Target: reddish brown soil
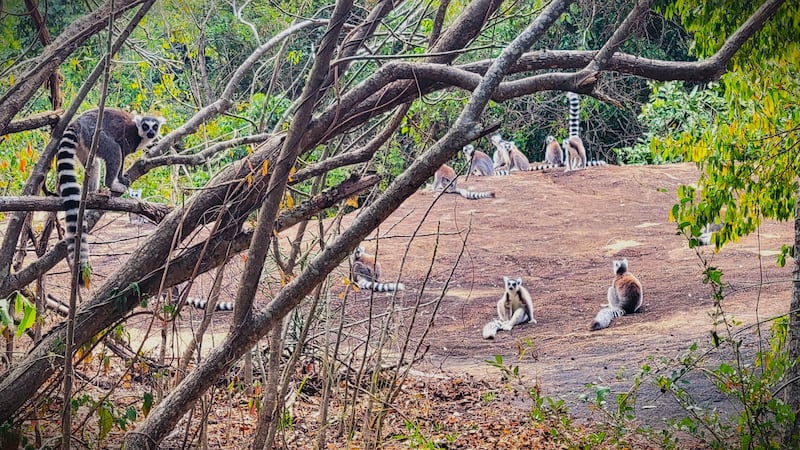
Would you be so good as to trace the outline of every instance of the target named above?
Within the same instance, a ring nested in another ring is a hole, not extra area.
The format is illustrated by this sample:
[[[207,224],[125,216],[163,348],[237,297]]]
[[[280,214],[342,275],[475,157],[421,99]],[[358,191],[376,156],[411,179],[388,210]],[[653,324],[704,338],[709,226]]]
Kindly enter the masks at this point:
[[[451,278],[432,331],[425,340],[431,346],[424,366],[455,374],[469,373],[480,378],[499,379],[499,371],[485,362],[501,354],[507,364],[518,365],[528,381],[540,384],[543,395],[565,399],[575,415],[587,417],[589,410],[578,398],[590,382],[612,387],[612,393],[626,391],[644,363],[661,368],[660,358],[680,358],[694,341],[706,349],[712,327],[711,289],[703,281],[700,258],[667,218],[679,184],[695,183],[699,174],[693,165],[605,167],[576,172],[516,173],[508,177],[469,178],[459,186],[497,194],[495,199],[471,201],[456,195],[444,195],[427,211],[436,195],[420,191],[400,207],[379,230],[378,254],[384,270],[384,281],[393,281],[400,268],[403,251],[408,251],[400,278],[408,289],[399,297],[402,305],[414,304],[432,260],[434,264],[422,297],[427,302],[440,295],[464,242],[466,249]],[[725,309],[745,326],[788,311],[791,268],[776,268],[774,251],[792,240],[792,226],[786,223],[766,223],[758,236],[746,237],[715,254],[706,246],[699,253],[724,272],[726,287]],[[590,333],[589,325],[606,296],[612,277],[612,259],[627,257],[631,270],[643,283],[644,299],[642,312],[616,319],[608,329]],[[499,334],[496,340],[482,340],[481,329],[495,314],[495,303],[503,292],[503,275],[521,277],[533,297],[537,324],[527,324]],[[647,385],[639,396],[640,417],[658,419],[685,415],[672,400]],[[699,374],[689,377],[696,400],[714,408],[731,409]],[[754,329],[743,331],[744,350],[752,354]],[[519,361],[518,345],[529,338],[534,347]],[[374,240],[364,244],[371,251],[375,250]],[[422,309],[422,315],[429,315],[431,307]]]
[[[397,275],[407,288],[398,297],[399,307],[412,308],[418,297],[427,304],[418,311],[411,335],[419,336],[434,307],[430,305],[447,286],[432,329],[423,341],[430,348],[416,370],[457,380],[477,378],[477,382],[459,386],[501,386],[499,370],[485,362],[501,354],[508,365],[519,366],[526,385],[540,387],[542,395],[565,400],[573,415],[590,421],[597,418],[579,398],[591,382],[611,387],[614,394],[628,390],[643,363],[661,369],[661,358],[680,358],[694,342],[707,349],[712,325],[711,289],[703,284],[699,257],[668,219],[668,212],[676,200],[676,187],[695,182],[699,173],[690,165],[606,167],[574,172],[516,173],[508,177],[471,178],[460,182],[461,187],[497,193],[494,199],[471,201],[456,195],[444,195],[432,205],[436,195],[421,190],[408,200],[381,226],[378,233],[363,244],[371,254],[376,252],[383,267],[383,281],[394,281]],[[774,251],[792,240],[792,226],[785,223],[766,223],[758,236],[746,237],[715,254],[707,247],[699,252],[724,272],[726,285],[725,310],[742,322],[743,349],[751,355],[756,347],[755,329],[743,327],[788,311],[791,269],[775,267]],[[644,284],[644,311],[617,319],[608,329],[590,333],[588,326],[603,302],[612,278],[612,259],[627,257],[631,270]],[[537,323],[522,325],[491,340],[481,339],[482,326],[496,315],[495,303],[502,294],[503,275],[521,277],[533,296]],[[137,245],[137,239],[154,229],[149,225],[132,232],[126,216],[108,215],[109,224],[93,233],[97,285],[127,257],[126,249]],[[637,417],[657,429],[663,419],[685,416],[673,400],[645,382],[638,398]],[[688,378],[696,401],[727,412],[736,409],[697,373]],[[369,296],[362,291],[348,301],[348,322],[363,321],[368,315]],[[229,315],[218,315],[207,348],[218,342],[228,329]],[[233,300],[238,273],[229,269],[221,300]],[[344,263],[335,278],[330,304],[340,303],[341,278],[348,274]],[[375,295],[371,311],[376,315],[390,307],[391,295]],[[397,321],[397,331],[412,327],[408,310]],[[523,425],[531,403],[518,400],[509,403],[519,405]],[[458,420],[451,410],[442,401],[440,414],[448,420]],[[533,345],[520,360],[519,352],[527,338]],[[196,289],[207,292],[211,284],[209,275]],[[62,277],[56,277],[50,292],[58,294]],[[154,346],[161,342],[157,332],[151,334]],[[295,236],[291,231],[280,238],[285,242]],[[501,393],[499,399],[519,398]],[[658,373],[667,375],[674,365]],[[470,397],[480,399],[480,391]]]

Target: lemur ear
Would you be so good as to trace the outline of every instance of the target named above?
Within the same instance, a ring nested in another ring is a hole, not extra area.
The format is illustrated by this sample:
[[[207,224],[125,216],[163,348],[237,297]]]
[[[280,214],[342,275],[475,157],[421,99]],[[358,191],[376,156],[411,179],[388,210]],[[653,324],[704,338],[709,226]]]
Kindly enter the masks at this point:
[[[522,281],[521,277],[518,277],[516,280],[519,285],[523,284],[522,283]]]

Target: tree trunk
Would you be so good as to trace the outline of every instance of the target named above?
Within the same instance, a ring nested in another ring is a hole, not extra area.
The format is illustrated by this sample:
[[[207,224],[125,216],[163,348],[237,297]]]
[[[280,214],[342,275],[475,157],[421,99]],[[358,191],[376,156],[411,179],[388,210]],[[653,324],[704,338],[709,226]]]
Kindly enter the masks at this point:
[[[795,420],[785,432],[783,443],[785,448],[797,448],[800,443],[800,365],[798,361],[800,357],[800,185],[796,194],[795,218],[794,227],[795,232],[794,249],[794,267],[792,281],[792,297],[790,307],[787,340],[787,348],[789,359],[792,363],[785,376],[787,383],[784,393],[784,400],[795,413]]]

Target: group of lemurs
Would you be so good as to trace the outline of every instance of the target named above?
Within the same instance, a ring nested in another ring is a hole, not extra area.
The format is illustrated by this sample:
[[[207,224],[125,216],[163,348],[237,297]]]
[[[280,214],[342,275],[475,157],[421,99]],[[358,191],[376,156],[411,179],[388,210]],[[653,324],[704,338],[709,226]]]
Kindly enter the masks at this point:
[[[545,138],[545,162],[532,164],[513,142],[504,140],[499,133],[491,136],[490,141],[495,148],[492,158],[469,143],[461,151],[469,163],[468,173],[477,176],[505,176],[515,171],[527,171],[546,170],[564,166],[564,172],[606,164],[599,160],[587,160],[586,150],[580,134],[580,97],[576,93],[566,92],[569,103],[569,135],[560,143],[551,135]],[[608,327],[614,318],[638,311],[642,301],[642,287],[638,279],[629,272],[627,260],[613,261],[615,278],[607,294],[607,302],[597,315],[590,326],[593,331]],[[504,276],[505,291],[497,303],[498,316],[483,327],[483,337],[487,339],[494,338],[499,330],[510,331],[514,326],[524,323],[535,323],[532,296],[522,284],[522,279]],[[478,193],[456,187],[456,172],[445,163],[436,173],[432,187],[433,191],[455,192],[469,199],[494,197],[494,193]],[[355,261],[363,250],[356,250]],[[701,243],[711,240],[701,238]]]
[[[532,165],[512,141],[506,141],[497,133],[490,138],[495,150],[492,158],[468,144],[462,151],[469,161],[469,173],[480,176],[507,175],[514,171],[540,170],[564,166],[565,172],[605,163],[601,161],[587,161],[585,148],[580,137],[579,117],[580,100],[577,94],[569,92],[569,135],[560,145],[552,135],[546,138],[545,164]],[[160,117],[134,115],[118,109],[105,109],[95,155],[104,162],[106,170],[104,181],[105,187],[113,193],[122,195],[131,183],[122,172],[124,157],[152,144],[159,138],[164,119]],[[81,115],[68,126],[60,140],[57,156],[57,174],[60,194],[66,214],[65,218],[69,260],[74,261],[78,211],[81,195],[81,186],[77,181],[75,158],[86,166],[99,112],[93,109]],[[607,301],[590,326],[591,331],[608,327],[613,319],[637,311],[642,303],[642,285],[629,271],[627,260],[613,261],[615,278],[608,290]],[[504,277],[505,290],[497,305],[498,318],[486,324],[483,330],[483,338],[493,338],[499,330],[509,330],[521,323],[535,323],[532,297],[519,278]],[[351,279],[358,288],[378,292],[393,292],[405,289],[402,283],[385,283],[380,281],[381,269],[375,258],[359,246],[352,254]],[[444,165],[435,173],[433,190],[456,193],[468,199],[492,198],[495,193],[475,192],[456,186],[457,175],[451,167]],[[88,190],[94,192],[100,189],[99,165],[94,163],[92,168],[87,168]],[[80,244],[80,270],[88,270],[89,252],[85,233]],[[699,240],[701,245],[709,245],[713,233],[719,231],[721,224],[708,224]],[[188,298],[187,302],[195,307],[203,309],[207,303],[204,299]],[[216,305],[216,310],[232,310],[234,305],[228,301]],[[85,285],[84,276],[79,276],[80,285]]]
[[[637,312],[642,304],[643,295],[642,284],[628,269],[628,259],[613,260],[613,269],[615,277],[607,291],[607,300],[590,325],[590,330],[595,331],[609,327],[613,319]],[[505,291],[496,304],[498,318],[493,319],[484,326],[482,335],[486,339],[493,339],[499,330],[510,331],[514,326],[525,323],[537,323],[534,314],[533,300],[529,291],[523,286],[522,279],[503,276]],[[367,254],[363,246],[358,246],[351,256],[351,280],[360,289],[385,293],[405,290],[403,283],[384,283],[380,281],[381,267],[373,255]]]
[[[490,141],[495,149],[491,158],[485,153],[477,149],[471,144],[464,146],[462,152],[469,164],[468,173],[477,176],[504,176],[516,171],[538,171],[564,167],[565,172],[593,166],[606,165],[603,160],[587,160],[585,147],[580,134],[580,98],[576,93],[568,92],[567,97],[569,101],[569,136],[560,143],[552,136],[547,136],[545,143],[545,162],[531,164],[524,154],[513,141],[504,140],[499,133],[492,135]],[[476,192],[458,187],[456,182],[457,174],[449,165],[445,164],[435,173],[433,183],[429,188],[434,191],[442,191],[446,193],[456,193],[470,200],[495,197],[493,192]]]
[[[643,292],[641,282],[632,274],[628,270],[628,259],[613,260],[613,268],[615,277],[607,292],[607,300],[590,325],[590,331],[596,331],[609,327],[613,319],[636,312],[641,308]],[[504,276],[505,291],[497,303],[498,318],[491,321],[483,327],[483,338],[488,339],[494,338],[499,330],[510,331],[514,326],[524,323],[537,323],[534,317],[534,311],[532,297],[528,291],[522,284],[521,278],[512,279]]]

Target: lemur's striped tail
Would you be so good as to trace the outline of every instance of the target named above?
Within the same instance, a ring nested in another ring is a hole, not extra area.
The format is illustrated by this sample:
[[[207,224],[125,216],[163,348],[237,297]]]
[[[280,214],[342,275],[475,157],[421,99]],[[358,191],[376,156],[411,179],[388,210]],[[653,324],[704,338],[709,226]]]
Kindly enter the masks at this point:
[[[543,164],[538,164],[534,165],[532,164],[529,169],[529,171],[540,171],[558,168],[563,166],[556,164],[545,163]]]
[[[614,319],[622,316],[626,314],[625,309],[619,308],[605,307],[600,310],[593,321],[590,326],[590,331],[595,331],[609,327],[611,323]]]
[[[208,300],[204,298],[194,297],[188,297],[186,303],[190,305],[195,308],[205,310],[208,303]],[[234,308],[234,302],[218,302],[215,306],[214,311],[232,311]]]
[[[498,330],[502,329],[503,325],[502,321],[498,319],[494,319],[485,325],[483,329],[483,339],[491,339],[495,338]]]
[[[465,198],[472,200],[482,199],[487,198],[494,198],[495,194],[492,192],[483,192],[471,191],[467,189],[457,188],[454,190],[460,195]]]
[[[580,136],[580,124],[579,120],[580,104],[580,98],[578,94],[571,92],[567,92],[567,96],[569,101],[569,137],[576,137]]]
[[[76,150],[79,143],[74,127],[68,127],[64,133],[60,142],[57,157],[57,171],[59,186],[59,190],[65,212],[66,237],[68,248],[68,260],[70,264],[75,258],[75,236],[77,232],[77,225],[81,194],[81,186],[78,182],[75,167]],[[79,256],[80,262],[79,269],[81,273],[78,278],[80,286],[87,286],[84,274],[89,265],[89,252],[85,229],[81,236]]]
[[[385,283],[375,282],[363,279],[360,279],[357,284],[360,289],[369,290],[376,292],[388,292],[399,291],[404,290],[404,285],[401,283]]]

